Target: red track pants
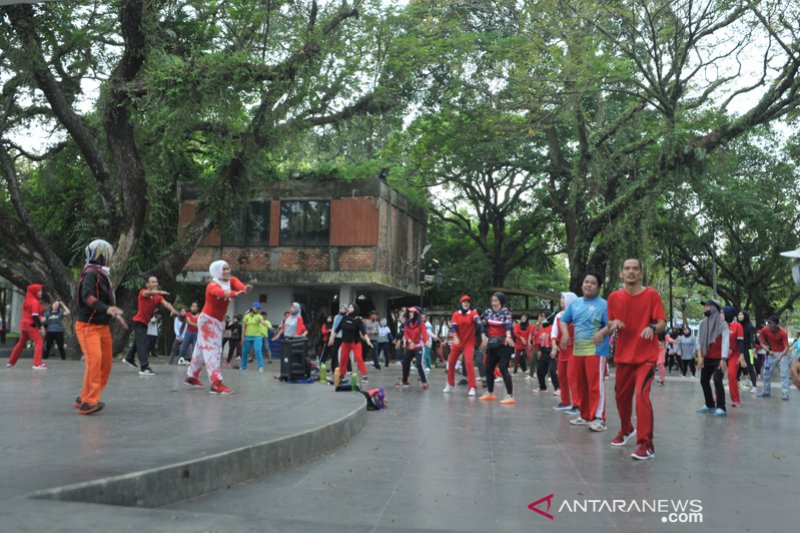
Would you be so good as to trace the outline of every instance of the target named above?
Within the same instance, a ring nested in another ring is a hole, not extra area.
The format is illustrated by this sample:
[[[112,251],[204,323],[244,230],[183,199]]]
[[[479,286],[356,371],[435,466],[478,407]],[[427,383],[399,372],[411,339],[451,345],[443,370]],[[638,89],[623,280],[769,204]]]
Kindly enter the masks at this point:
[[[580,416],[585,420],[601,419],[605,421],[606,417],[605,408],[605,397],[604,374],[606,358],[599,356],[585,356],[573,355],[574,365],[576,370],[574,375],[575,383],[574,387],[577,393],[580,406]]]
[[[359,369],[360,374],[363,376],[367,376],[367,370],[363,359],[362,350],[362,345],[361,341],[356,341],[354,342],[341,342],[341,348],[340,363],[339,368],[342,373],[346,372],[351,351],[355,357],[355,361]]]
[[[727,364],[728,384],[732,403],[740,404],[739,383],[738,378],[739,360],[739,356],[729,358]]]
[[[616,363],[616,401],[621,423],[621,429],[626,436],[633,431],[632,418],[633,398],[636,394],[637,445],[645,445],[653,448],[653,410],[650,395],[651,385],[655,375],[655,362],[638,364],[632,363]]]
[[[11,354],[7,364],[13,365],[12,366],[16,364],[21,355],[22,351],[25,347],[29,339],[33,341],[34,345],[34,352],[33,365],[38,366],[42,364],[43,344],[43,340],[38,329],[32,326],[28,326],[30,327],[22,328],[20,337]]]
[[[464,345],[464,343],[452,346],[449,356],[447,368],[447,377],[449,386],[455,386],[455,364],[463,352],[464,357],[464,365],[467,370],[468,388],[476,388],[476,381],[474,365],[474,342],[470,341]]]

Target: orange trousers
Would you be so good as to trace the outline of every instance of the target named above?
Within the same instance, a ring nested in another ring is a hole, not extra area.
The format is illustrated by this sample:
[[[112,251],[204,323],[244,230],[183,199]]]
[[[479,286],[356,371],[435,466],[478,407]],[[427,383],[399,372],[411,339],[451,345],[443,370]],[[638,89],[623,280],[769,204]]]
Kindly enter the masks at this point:
[[[112,349],[112,338],[109,325],[93,325],[83,322],[77,322],[75,327],[77,336],[84,358],[85,369],[83,385],[80,395],[81,401],[86,404],[94,405],[100,401],[100,396],[108,381],[111,369],[113,356]]]

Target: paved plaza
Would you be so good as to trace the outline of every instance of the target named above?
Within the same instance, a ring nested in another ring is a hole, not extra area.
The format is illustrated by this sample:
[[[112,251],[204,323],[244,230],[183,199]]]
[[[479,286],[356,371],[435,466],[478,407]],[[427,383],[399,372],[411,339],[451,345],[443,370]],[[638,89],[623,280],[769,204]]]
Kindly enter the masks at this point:
[[[388,410],[364,413],[363,398],[319,385],[285,385],[273,379],[272,374],[226,370],[225,379],[238,393],[230,398],[212,397],[204,391],[182,389],[182,368],[154,366],[159,375],[148,379],[116,363],[104,398],[108,409],[96,417],[77,417],[71,405],[82,371],[81,363],[53,361],[49,371],[34,374],[23,360],[18,368],[0,371],[0,396],[3,400],[0,525],[1,531],[459,531],[645,532],[649,531],[770,532],[796,531],[791,517],[799,487],[800,397],[794,389],[791,400],[757,399],[744,392],[742,406],[721,419],[694,413],[701,402],[699,382],[670,377],[664,387],[654,386],[656,460],[637,463],[630,458],[633,445],[618,450],[608,445],[619,426],[613,401],[613,377],[607,381],[609,432],[597,434],[568,425],[569,416],[551,410],[556,400],[551,394],[533,394],[521,376],[515,379],[518,403],[511,408],[467,398],[465,386],[452,395],[442,394],[444,371],[433,369],[431,389],[393,390],[400,367],[371,373],[369,386],[387,386]],[[241,453],[280,455],[276,449],[256,447],[289,436],[308,435],[326,425],[345,437],[294,440],[307,456],[277,465],[260,465],[267,470],[253,480]],[[192,463],[200,460],[214,476],[238,475],[248,481],[194,488],[191,497],[176,500],[170,465]],[[95,479],[111,479],[129,492],[142,491],[129,506],[82,503],[113,492],[113,484],[92,484]],[[630,506],[663,505],[663,510],[638,512]],[[683,517],[668,506],[694,504]],[[32,498],[31,493],[59,499],[72,501]],[[703,523],[668,523],[683,518]],[[166,500],[158,502],[161,485]]]

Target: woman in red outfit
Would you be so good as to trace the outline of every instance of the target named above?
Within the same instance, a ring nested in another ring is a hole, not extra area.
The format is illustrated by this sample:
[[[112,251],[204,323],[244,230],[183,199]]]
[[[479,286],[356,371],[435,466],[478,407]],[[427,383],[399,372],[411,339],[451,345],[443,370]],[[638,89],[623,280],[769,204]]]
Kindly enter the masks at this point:
[[[460,308],[453,313],[451,320],[450,330],[452,334],[452,345],[447,366],[447,384],[444,389],[443,393],[449,393],[455,390],[455,365],[462,353],[464,354],[464,365],[466,370],[469,390],[467,396],[476,397],[476,382],[474,364],[474,351],[477,334],[480,330],[480,318],[477,312],[471,308],[471,298],[465,294],[460,300]]]
[[[252,285],[244,285],[239,279],[230,276],[230,268],[226,261],[219,260],[212,263],[209,269],[212,279],[207,285],[204,306],[197,320],[198,330],[198,338],[193,351],[191,363],[187,371],[187,376],[184,381],[187,385],[195,387],[204,387],[198,376],[205,367],[211,381],[210,394],[229,395],[235,392],[222,383],[220,364],[222,354],[223,320],[230,302],[233,298],[247,293],[252,289]],[[242,353],[243,359],[247,355]]]
[[[42,296],[43,285],[39,284],[32,284],[27,287],[26,297],[23,303],[22,310],[22,317],[20,323],[20,327],[21,335],[10,356],[7,367],[14,367],[29,339],[34,342],[34,349],[33,370],[45,370],[49,367],[42,362],[43,348],[43,341],[40,331],[42,324],[41,320],[43,315],[44,310],[40,300]]]

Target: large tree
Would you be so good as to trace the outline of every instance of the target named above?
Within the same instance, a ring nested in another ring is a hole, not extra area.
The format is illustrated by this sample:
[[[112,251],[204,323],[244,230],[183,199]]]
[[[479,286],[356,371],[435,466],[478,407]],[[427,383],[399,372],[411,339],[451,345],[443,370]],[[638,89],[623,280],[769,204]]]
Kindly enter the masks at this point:
[[[102,236],[116,246],[112,268],[116,285],[130,276],[156,275],[173,280],[199,243],[250,182],[277,174],[284,145],[301,132],[401,105],[405,85],[395,64],[385,60],[394,49],[391,32],[375,33],[386,13],[380,2],[363,0],[335,2],[265,0],[260,2],[170,1],[121,0],[110,3],[94,1],[7,6],[0,9],[0,74],[3,81],[0,105],[0,169],[7,193],[0,201],[0,215],[6,237],[0,243],[0,274],[20,286],[33,280],[44,281],[51,292],[70,304],[74,299],[74,265],[80,264],[80,242],[65,250],[58,230],[78,237]],[[32,200],[42,197],[42,183],[55,174],[70,178],[65,197],[74,202],[58,228],[52,228],[52,213],[43,212]],[[191,181],[201,190],[201,214],[177,239],[177,180]],[[41,147],[24,140],[32,132],[51,134]],[[125,307],[133,306],[128,290],[118,293]],[[62,224],[75,220],[80,230]]]

